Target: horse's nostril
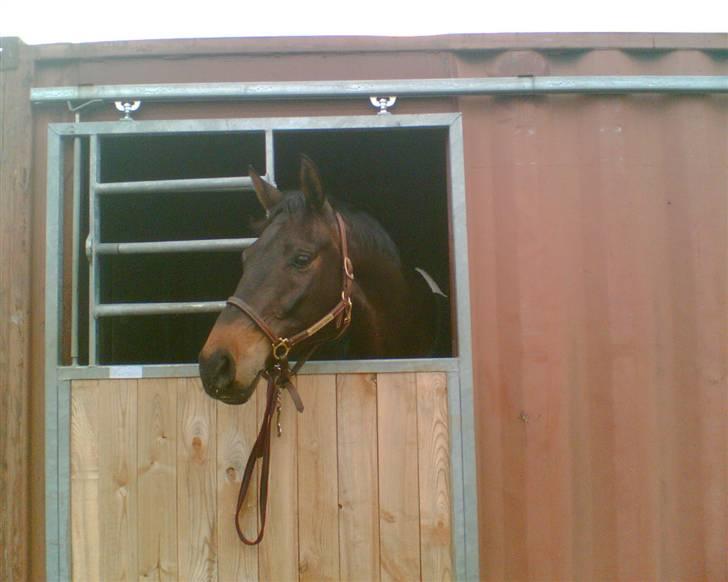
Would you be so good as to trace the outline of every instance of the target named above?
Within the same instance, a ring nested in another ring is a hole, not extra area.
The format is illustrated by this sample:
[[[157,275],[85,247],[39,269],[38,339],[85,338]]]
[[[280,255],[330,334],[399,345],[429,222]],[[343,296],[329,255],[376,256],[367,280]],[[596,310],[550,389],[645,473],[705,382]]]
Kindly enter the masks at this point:
[[[217,352],[218,357],[214,364],[214,369],[213,376],[215,385],[218,390],[224,389],[231,384],[234,378],[234,363],[231,356],[226,350],[222,352]]]
[[[233,382],[235,377],[235,363],[230,353],[226,350],[217,350],[208,358],[200,357],[200,374],[206,390],[212,394],[216,394],[230,386]]]

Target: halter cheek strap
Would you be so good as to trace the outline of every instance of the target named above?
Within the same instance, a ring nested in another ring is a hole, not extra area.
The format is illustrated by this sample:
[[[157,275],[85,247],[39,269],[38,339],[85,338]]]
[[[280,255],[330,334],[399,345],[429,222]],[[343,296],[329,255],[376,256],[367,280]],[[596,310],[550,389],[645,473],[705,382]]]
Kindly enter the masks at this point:
[[[335,215],[339,233],[342,257],[342,290],[340,300],[326,315],[304,330],[288,338],[278,336],[252,306],[236,296],[228,297],[227,304],[238,309],[247,315],[269,339],[272,345],[273,363],[259,372],[255,382],[264,376],[268,380],[266,408],[260,430],[247,461],[238,497],[235,518],[235,527],[241,541],[247,545],[257,545],[262,540],[266,523],[270,460],[270,443],[273,413],[278,412],[278,435],[281,435],[280,418],[280,392],[285,389],[291,396],[298,411],[303,412],[303,403],[292,379],[321,343],[341,336],[351,323],[352,308],[351,293],[354,277],[352,262],[349,256],[345,224],[340,214],[336,211]],[[252,478],[255,465],[262,458],[262,468],[259,485],[259,511],[261,524],[257,537],[251,540],[245,536],[239,522],[239,518]],[[293,368],[289,367],[288,357],[290,350],[328,326],[335,321],[338,332],[335,336],[313,344],[298,360]]]

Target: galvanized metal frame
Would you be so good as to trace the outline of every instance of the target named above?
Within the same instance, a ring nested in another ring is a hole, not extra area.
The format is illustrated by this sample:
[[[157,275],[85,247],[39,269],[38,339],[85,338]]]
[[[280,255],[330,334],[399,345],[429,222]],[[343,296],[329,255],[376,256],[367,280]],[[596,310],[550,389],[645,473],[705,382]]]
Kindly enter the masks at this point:
[[[449,130],[450,208],[453,245],[452,254],[459,354],[455,358],[399,360],[327,362],[309,362],[302,372],[309,374],[321,373],[441,371],[447,374],[450,423],[452,519],[455,576],[459,580],[478,580],[479,574],[472,371],[472,360],[462,123],[460,114],[426,114],[428,115],[307,118],[208,120],[53,124],[49,127],[46,274],[46,548],[48,580],[70,579],[70,389],[73,379],[114,378],[187,377],[197,375],[196,365],[84,366],[61,366],[60,324],[62,320],[63,242],[63,139],[89,136],[90,192],[99,186],[99,136],[177,132],[204,133],[256,130],[266,132],[267,176],[273,181],[273,132],[290,130],[395,128],[402,127],[443,127]],[[89,213],[91,233],[98,235],[98,196],[89,194]],[[89,301],[97,312],[100,306],[96,287],[90,287]],[[97,246],[92,252],[102,254],[115,250]],[[166,309],[160,305],[148,304],[141,309]],[[137,252],[157,252],[161,249],[137,248]],[[92,266],[89,278],[95,280],[99,275]]]
[[[83,171],[82,156],[82,138],[77,137],[73,139],[73,198],[72,203],[73,211],[72,238],[72,288],[71,292],[72,302],[71,309],[72,313],[71,330],[71,360],[74,365],[78,365],[79,349],[79,339],[78,335],[79,325],[79,272],[78,263],[81,249],[80,232],[82,175]]]
[[[48,143],[47,178],[48,198],[46,208],[46,245],[45,342],[45,476],[46,482],[45,495],[46,575],[49,580],[68,579],[68,556],[70,532],[67,508],[71,485],[61,469],[64,458],[69,458],[70,451],[68,423],[62,422],[64,403],[63,395],[69,383],[58,379],[58,367],[61,360],[59,326],[62,316],[62,296],[63,218],[62,204],[63,190],[63,152],[61,135],[51,126],[48,131]]]
[[[89,239],[92,243],[88,256],[90,262],[89,277],[89,288],[88,295],[89,299],[88,336],[88,363],[92,366],[97,363],[98,340],[97,335],[96,308],[100,301],[100,264],[95,247],[94,241],[100,241],[99,206],[99,202],[97,194],[97,185],[100,179],[100,147],[98,135],[91,135],[90,140],[89,175]]]
[[[37,104],[57,102],[77,102],[93,100],[192,101],[219,101],[224,100],[247,101],[306,99],[368,99],[372,96],[425,97],[442,97],[484,95],[518,95],[551,94],[700,93],[728,92],[728,76],[534,76],[533,77],[467,78],[338,81],[215,83],[147,85],[105,85],[31,88],[31,100]]]

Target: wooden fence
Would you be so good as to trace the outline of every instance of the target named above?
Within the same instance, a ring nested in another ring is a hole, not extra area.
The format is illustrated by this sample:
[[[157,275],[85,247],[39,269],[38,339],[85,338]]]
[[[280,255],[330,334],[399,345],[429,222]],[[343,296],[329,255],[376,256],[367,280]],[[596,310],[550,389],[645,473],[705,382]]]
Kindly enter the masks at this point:
[[[305,375],[297,381],[307,409],[299,416],[286,396],[282,414],[283,436],[273,439],[268,522],[265,538],[259,547],[247,547],[239,541],[232,522],[242,471],[256,433],[265,402],[263,389],[246,405],[234,407],[213,401],[203,392],[198,379],[110,380],[76,381],[72,387],[71,478],[72,564],[73,580],[419,580],[452,579],[450,464],[446,374],[436,373]],[[256,495],[252,491],[245,505],[244,526],[251,537],[258,524]]]

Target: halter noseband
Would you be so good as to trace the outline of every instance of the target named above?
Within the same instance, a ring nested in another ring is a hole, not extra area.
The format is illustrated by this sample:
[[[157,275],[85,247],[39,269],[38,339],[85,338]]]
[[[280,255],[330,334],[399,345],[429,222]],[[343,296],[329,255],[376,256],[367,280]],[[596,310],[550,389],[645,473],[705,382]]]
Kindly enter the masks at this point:
[[[263,376],[268,379],[267,399],[266,408],[260,430],[247,461],[238,497],[235,518],[235,525],[239,538],[247,545],[257,545],[262,540],[266,523],[267,501],[270,461],[270,436],[274,411],[278,412],[278,436],[281,436],[280,415],[280,393],[285,388],[291,396],[298,411],[303,412],[303,405],[296,389],[291,380],[323,341],[312,345],[297,362],[293,368],[289,367],[288,356],[291,350],[305,340],[313,336],[326,327],[332,322],[336,321],[337,334],[332,339],[336,339],[344,333],[351,322],[352,310],[351,292],[354,278],[353,266],[349,256],[345,224],[340,214],[335,212],[340,240],[342,259],[342,288],[340,300],[327,314],[306,329],[289,337],[279,337],[256,311],[253,307],[240,298],[232,296],[227,299],[227,305],[233,306],[247,315],[270,340],[272,347],[273,363],[260,370],[256,378],[255,383]],[[254,540],[248,539],[243,533],[239,523],[239,516],[252,478],[255,465],[258,459],[262,459],[262,468],[259,484],[259,506],[261,526],[257,536]]]

